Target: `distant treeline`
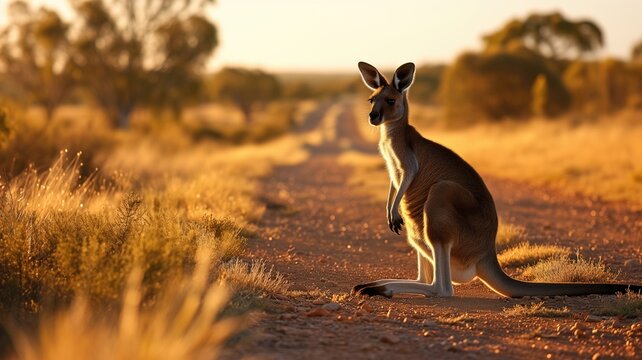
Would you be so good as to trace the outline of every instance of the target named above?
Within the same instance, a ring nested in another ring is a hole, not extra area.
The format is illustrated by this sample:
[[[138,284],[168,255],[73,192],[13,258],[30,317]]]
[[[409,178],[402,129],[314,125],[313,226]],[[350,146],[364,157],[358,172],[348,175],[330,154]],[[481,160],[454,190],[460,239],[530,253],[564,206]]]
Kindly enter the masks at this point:
[[[463,53],[443,74],[440,85],[439,98],[445,107],[447,117],[453,121],[467,122],[479,117],[492,120],[507,118],[523,118],[531,116],[552,117],[568,112],[595,115],[610,113],[627,107],[642,108],[642,44],[634,45],[630,61],[609,58],[596,60],[594,52],[603,46],[603,33],[597,24],[587,20],[572,21],[557,13],[546,14],[533,14],[524,19],[511,20],[497,31],[483,37],[485,48],[481,53]]]
[[[451,123],[467,123],[481,120],[522,119],[533,117],[553,117],[570,112],[593,116],[610,113],[625,108],[642,108],[642,41],[633,46],[630,60],[611,59],[597,59],[595,52],[604,45],[603,33],[598,25],[588,20],[571,20],[558,13],[533,14],[523,19],[513,19],[494,32],[483,36],[484,49],[479,52],[466,52],[458,56],[452,64],[425,64],[418,67],[414,84],[410,92],[411,100],[420,103],[442,105],[445,109],[445,115]],[[334,82],[291,81],[288,91],[296,96],[331,95],[362,91],[358,75],[348,79],[336,77]]]
[[[481,119],[500,120],[505,118],[552,117],[571,112],[589,115],[597,115],[614,112],[624,108],[642,108],[642,41],[633,47],[630,60],[606,59],[595,59],[595,51],[604,46],[603,34],[598,25],[588,20],[570,20],[558,13],[533,14],[523,19],[513,19],[496,31],[483,37],[484,51],[463,53],[449,66],[423,66],[418,68],[416,81],[411,96],[414,101],[443,104],[448,119],[453,122],[465,123]]]
[[[335,96],[363,91],[358,75],[340,75],[270,74],[261,70],[227,67],[214,74],[206,74],[204,67],[218,45],[217,27],[207,18],[201,15],[209,2],[190,0],[165,7],[165,0],[150,0],[151,12],[139,7],[130,7],[104,0],[71,1],[76,16],[67,22],[55,10],[44,7],[32,8],[27,1],[11,1],[8,7],[9,22],[0,29],[0,98],[24,105],[42,107],[49,120],[60,105],[66,103],[88,103],[100,108],[113,127],[128,128],[132,112],[142,108],[170,114],[178,120],[184,107],[200,103],[215,101],[234,105],[242,114],[247,125],[253,120],[253,111],[276,99],[294,100]],[[442,106],[450,123],[465,123],[481,120],[500,120],[506,118],[553,117],[570,112],[598,115],[626,108],[642,108],[642,41],[633,47],[631,60],[597,59],[595,54],[604,44],[603,32],[598,25],[588,20],[571,20],[558,13],[531,14],[524,19],[514,19],[482,38],[484,46],[481,51],[463,53],[451,64],[425,64],[418,67],[411,95],[413,101]]]

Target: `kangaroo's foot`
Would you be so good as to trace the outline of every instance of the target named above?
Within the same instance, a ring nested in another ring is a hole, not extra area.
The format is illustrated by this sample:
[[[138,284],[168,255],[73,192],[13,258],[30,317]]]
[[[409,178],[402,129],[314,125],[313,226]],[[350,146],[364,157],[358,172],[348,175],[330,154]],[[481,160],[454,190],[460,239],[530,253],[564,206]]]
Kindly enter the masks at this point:
[[[418,294],[426,296],[432,296],[449,297],[453,295],[452,287],[448,288],[439,287],[435,285],[422,283],[417,280],[392,280],[394,281],[382,282],[376,282],[355,286],[353,292],[360,295],[375,296],[379,295],[389,298],[396,294]],[[363,285],[373,284],[370,286],[363,286]]]

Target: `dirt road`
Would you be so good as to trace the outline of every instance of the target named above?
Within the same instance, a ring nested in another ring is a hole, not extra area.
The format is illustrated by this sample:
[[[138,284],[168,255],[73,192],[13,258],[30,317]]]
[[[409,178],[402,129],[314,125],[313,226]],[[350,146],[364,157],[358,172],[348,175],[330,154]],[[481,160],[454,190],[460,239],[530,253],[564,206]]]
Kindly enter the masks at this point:
[[[311,149],[311,159],[299,165],[279,168],[263,181],[269,210],[259,225],[259,232],[250,242],[251,257],[265,259],[291,283],[292,296],[276,296],[268,301],[261,319],[225,355],[229,358],[302,359],[342,359],[497,358],[593,358],[597,354],[601,357],[638,358],[642,356],[642,331],[639,320],[595,317],[592,312],[612,300],[613,296],[595,296],[571,298],[506,300],[499,297],[477,281],[456,287],[454,298],[403,297],[359,299],[347,295],[353,285],[380,278],[416,278],[415,255],[402,237],[391,232],[386,225],[385,204],[374,201],[347,184],[351,169],[337,165],[337,156],[348,148],[373,152],[377,147],[360,139],[349,102],[319,108],[304,124],[306,132],[322,126],[335,128],[336,136]],[[624,204],[610,204],[587,198],[563,196],[549,190],[484,176],[495,199],[501,217],[512,223],[526,226],[532,243],[556,243],[581,250],[584,255],[594,257],[601,256],[609,266],[622,269],[621,279],[641,281],[642,213],[629,210]],[[518,318],[505,316],[501,309],[544,300],[547,307],[572,309],[572,316],[559,318]],[[331,110],[337,116],[327,116]]]

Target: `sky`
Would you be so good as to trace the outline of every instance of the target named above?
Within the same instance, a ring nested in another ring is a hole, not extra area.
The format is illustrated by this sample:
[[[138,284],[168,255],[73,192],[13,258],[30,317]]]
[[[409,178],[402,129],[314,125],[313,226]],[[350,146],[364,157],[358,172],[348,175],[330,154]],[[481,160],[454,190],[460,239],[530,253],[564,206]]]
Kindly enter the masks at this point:
[[[545,12],[558,10],[571,19],[588,18],[598,23],[605,33],[606,45],[599,55],[607,56],[628,57],[633,43],[642,39],[642,24],[638,21],[642,10],[642,0],[568,0],[562,1],[540,0],[351,0],[219,0],[209,12],[219,28],[220,44],[209,65],[212,70],[228,65],[258,67],[269,71],[290,72],[320,71],[325,72],[341,72],[354,71],[357,62],[363,60],[382,68],[390,68],[409,61],[417,63],[452,61],[461,51],[481,49],[481,35],[493,31],[512,18],[525,16],[531,12]],[[65,0],[32,0],[32,2],[60,6]],[[0,8],[4,10],[7,0],[0,0]]]

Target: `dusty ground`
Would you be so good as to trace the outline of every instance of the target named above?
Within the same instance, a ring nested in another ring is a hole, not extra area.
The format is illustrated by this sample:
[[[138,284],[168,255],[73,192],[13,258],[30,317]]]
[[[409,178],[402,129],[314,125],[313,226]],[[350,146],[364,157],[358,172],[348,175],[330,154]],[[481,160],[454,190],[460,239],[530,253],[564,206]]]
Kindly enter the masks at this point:
[[[350,169],[337,165],[337,156],[348,148],[374,152],[376,146],[359,139],[348,103],[340,103],[337,118],[325,117],[328,105],[311,114],[303,129],[309,131],[319,126],[336,126],[336,136],[311,149],[312,157],[301,165],[279,168],[264,180],[268,209],[257,234],[250,242],[251,257],[267,259],[292,284],[293,296],[276,296],[268,301],[258,322],[238,340],[226,354],[227,358],[295,359],[392,358],[566,358],[642,358],[642,327],[639,320],[596,317],[593,312],[612,300],[613,296],[509,300],[500,298],[478,281],[455,287],[454,298],[405,297],[358,299],[347,295],[353,285],[380,278],[416,278],[415,255],[402,237],[390,232],[386,223],[385,204],[376,202],[347,185]],[[602,257],[609,266],[622,270],[622,280],[642,281],[642,213],[629,210],[626,205],[607,203],[579,196],[562,196],[549,190],[483,176],[495,198],[501,217],[512,223],[526,226],[531,243],[555,243],[582,250],[582,254],[592,257]],[[542,301],[550,308],[571,308],[573,316],[560,318],[517,318],[504,316],[502,308]]]

